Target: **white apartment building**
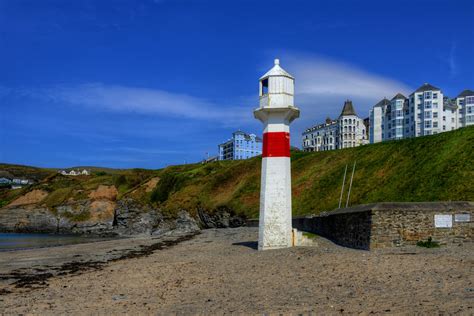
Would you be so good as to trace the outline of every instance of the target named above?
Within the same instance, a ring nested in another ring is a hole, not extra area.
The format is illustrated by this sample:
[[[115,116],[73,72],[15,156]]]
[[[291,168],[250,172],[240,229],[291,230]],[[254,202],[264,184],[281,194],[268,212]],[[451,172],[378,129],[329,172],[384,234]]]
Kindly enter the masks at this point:
[[[399,93],[389,101],[384,99],[374,105],[370,113],[370,143],[376,143],[382,141],[429,135],[435,134],[456,129],[467,125],[467,118],[469,118],[470,124],[474,124],[474,93],[470,90],[465,90],[454,100],[445,97],[440,89],[429,84],[425,83],[407,97]]]
[[[306,130],[302,133],[303,149],[305,151],[323,151],[337,149],[356,147],[368,143],[367,131],[363,119],[357,116],[351,100],[347,100],[344,104],[341,114],[337,120],[326,119],[325,123],[316,125]]]
[[[465,90],[457,96],[455,100],[455,104],[458,108],[458,116],[457,121],[461,128],[462,127],[467,126],[474,125],[474,90]]]

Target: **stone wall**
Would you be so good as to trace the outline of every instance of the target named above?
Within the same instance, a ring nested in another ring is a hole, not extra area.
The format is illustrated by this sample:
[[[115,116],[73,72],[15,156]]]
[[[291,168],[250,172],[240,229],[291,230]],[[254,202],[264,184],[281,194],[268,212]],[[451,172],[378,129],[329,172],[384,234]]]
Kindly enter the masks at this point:
[[[370,249],[413,245],[422,240],[426,240],[430,237],[444,245],[455,244],[474,241],[474,202],[417,202],[415,203],[382,203],[363,205],[345,209],[340,209],[313,217],[302,217],[293,219],[293,227],[305,231],[316,233],[344,246],[360,249]],[[445,220],[451,218],[452,228],[436,227],[434,218],[440,214],[445,221],[439,221],[437,226],[447,224]],[[470,221],[456,221],[462,217],[466,220],[466,216],[470,217]]]

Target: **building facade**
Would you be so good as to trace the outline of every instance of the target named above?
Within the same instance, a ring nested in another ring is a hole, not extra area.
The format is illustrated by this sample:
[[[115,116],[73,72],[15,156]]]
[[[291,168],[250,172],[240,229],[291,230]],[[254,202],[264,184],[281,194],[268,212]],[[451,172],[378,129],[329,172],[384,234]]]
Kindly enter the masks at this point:
[[[457,96],[455,100],[455,104],[458,108],[458,118],[457,122],[461,125],[461,127],[467,126],[474,125],[474,90],[465,90]]]
[[[254,134],[248,134],[244,132],[240,131],[235,131],[232,135],[231,139],[223,143],[218,145],[218,153],[219,151],[218,160],[237,160],[246,159],[257,156],[262,154],[262,139]]]
[[[352,101],[347,100],[344,104],[341,114],[337,120],[326,119],[325,123],[313,126],[302,133],[303,149],[305,151],[322,151],[338,149],[355,147],[369,143],[366,125],[363,120],[356,113]]]
[[[375,143],[383,141],[437,134],[442,132],[454,130],[458,128],[474,124],[474,93],[470,90],[465,90],[455,99],[451,99],[443,95],[442,90],[427,83],[425,83],[407,97],[399,93],[389,101],[385,98],[374,105],[370,112],[370,134],[370,142]]]

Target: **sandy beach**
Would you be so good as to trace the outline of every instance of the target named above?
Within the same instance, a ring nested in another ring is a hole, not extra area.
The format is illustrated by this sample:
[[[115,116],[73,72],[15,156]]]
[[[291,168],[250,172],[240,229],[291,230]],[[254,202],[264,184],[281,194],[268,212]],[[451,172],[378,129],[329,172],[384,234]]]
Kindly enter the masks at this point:
[[[145,238],[101,242],[89,244],[0,253],[0,273],[4,276],[13,271],[31,271],[33,265],[39,274],[71,262],[108,262],[65,273],[56,273],[31,288],[11,285],[15,280],[4,279],[1,284],[0,309],[3,314],[171,314],[213,314],[236,313],[253,314],[276,313],[353,314],[474,314],[474,248],[472,244],[449,248],[429,249],[413,247],[368,252],[340,247],[322,238],[318,238],[316,247],[302,247],[261,252],[256,251],[257,228],[237,228],[235,229],[205,230],[197,236],[174,245],[173,238],[168,238],[168,244],[163,245],[164,240]],[[148,248],[148,252],[140,254],[137,250],[161,242],[161,247]],[[136,255],[126,257],[134,251]]]

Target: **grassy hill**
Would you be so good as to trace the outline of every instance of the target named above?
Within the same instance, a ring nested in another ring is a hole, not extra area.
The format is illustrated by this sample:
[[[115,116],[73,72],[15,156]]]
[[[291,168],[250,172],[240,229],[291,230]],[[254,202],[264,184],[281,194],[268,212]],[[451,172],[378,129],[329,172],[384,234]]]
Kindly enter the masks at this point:
[[[348,178],[354,162],[357,162],[352,188],[350,205],[386,201],[429,201],[452,200],[474,200],[474,126],[436,135],[382,143],[335,151],[310,153],[292,152],[293,215],[314,214],[337,208],[345,166],[348,165]],[[169,168],[162,171],[162,176],[168,181],[160,181],[157,188],[163,198],[163,206],[171,210],[183,207],[191,210],[199,206],[208,209],[227,207],[251,217],[258,217],[260,180],[260,157],[243,161],[219,162],[211,164]]]
[[[315,214],[337,208],[345,166],[348,165],[348,180],[354,162],[357,162],[352,188],[350,205],[386,201],[415,201],[474,200],[474,126],[436,135],[364,146],[356,148],[325,152],[306,153],[292,151],[293,215]],[[195,164],[172,166],[159,170],[132,169],[128,170],[99,169],[90,176],[66,177],[53,173],[34,186],[19,190],[0,193],[0,206],[29,191],[40,188],[50,193],[42,203],[52,207],[68,201],[85,199],[90,191],[94,190],[100,185],[114,185],[119,191],[119,198],[130,197],[144,204],[150,204],[160,208],[170,214],[174,214],[181,209],[186,209],[193,213],[199,208],[211,211],[221,208],[228,208],[239,214],[254,217],[258,216],[260,181],[260,171],[261,157],[240,161],[224,161],[205,164]],[[4,165],[0,165],[2,171]]]

